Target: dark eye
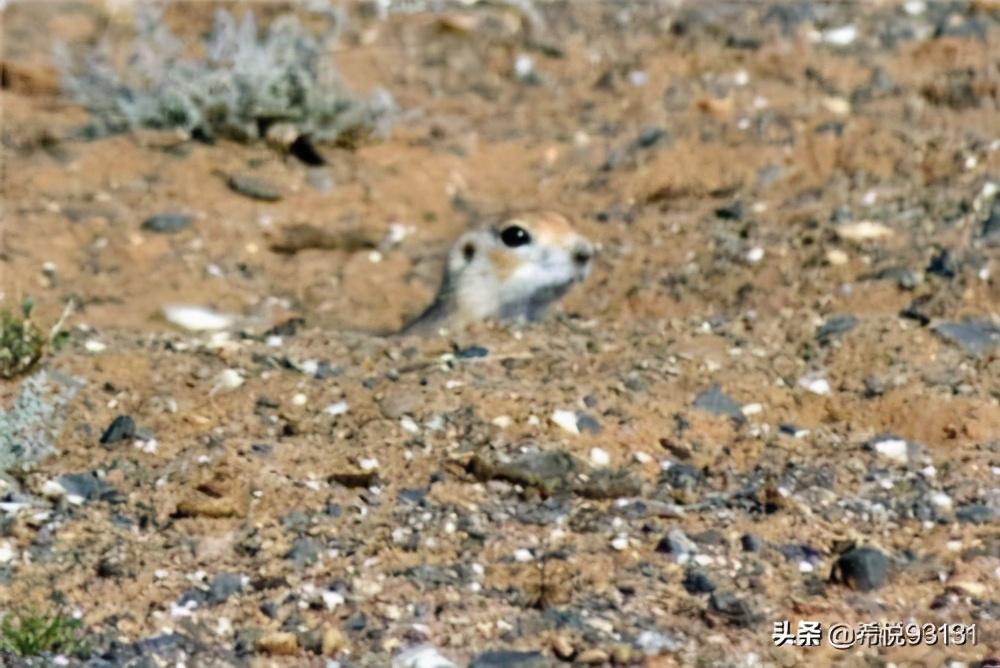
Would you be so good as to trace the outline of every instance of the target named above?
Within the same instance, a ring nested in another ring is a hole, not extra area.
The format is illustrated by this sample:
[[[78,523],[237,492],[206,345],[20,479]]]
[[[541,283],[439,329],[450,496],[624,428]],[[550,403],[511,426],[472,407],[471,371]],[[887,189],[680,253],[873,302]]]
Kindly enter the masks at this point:
[[[511,225],[501,231],[500,237],[504,244],[509,247],[518,247],[531,243],[531,235],[523,228],[516,225]]]

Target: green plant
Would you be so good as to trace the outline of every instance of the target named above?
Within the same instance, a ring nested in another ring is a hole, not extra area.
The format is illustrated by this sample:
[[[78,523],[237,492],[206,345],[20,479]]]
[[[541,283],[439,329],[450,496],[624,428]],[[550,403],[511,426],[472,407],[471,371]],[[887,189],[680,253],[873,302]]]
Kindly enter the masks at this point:
[[[81,625],[80,621],[70,616],[60,613],[48,616],[29,609],[16,613],[7,613],[0,624],[0,648],[13,652],[22,657],[34,656],[45,653],[54,653],[72,655],[86,654],[87,644],[80,629]]]
[[[46,342],[46,337],[30,319],[32,304],[30,300],[25,300],[21,309],[22,315],[18,317],[7,310],[0,311],[0,378],[10,379],[27,372],[41,359]]]
[[[332,64],[331,47],[337,31],[332,28],[320,36],[305,29],[293,14],[276,18],[262,35],[252,12],[247,11],[239,22],[229,11],[217,10],[214,27],[204,42],[193,47],[170,31],[163,19],[163,10],[148,2],[138,2],[135,8],[135,38],[122,58],[107,40],[97,47],[86,47],[72,53],[66,45],[57,45],[55,57],[66,91],[90,111],[94,120],[92,134],[99,135],[145,128],[179,128],[206,138],[220,136],[244,142],[265,138],[268,127],[285,122],[317,142],[351,142],[384,128],[394,111],[394,101],[386,91],[378,89],[367,99],[348,92]]]

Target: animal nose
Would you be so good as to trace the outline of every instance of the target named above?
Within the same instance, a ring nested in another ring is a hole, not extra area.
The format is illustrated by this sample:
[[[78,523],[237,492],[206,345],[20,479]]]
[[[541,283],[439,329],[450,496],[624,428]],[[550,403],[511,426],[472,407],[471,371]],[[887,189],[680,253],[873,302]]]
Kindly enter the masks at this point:
[[[593,257],[593,249],[589,244],[581,243],[576,246],[573,251],[572,256],[574,263],[580,267],[586,267]]]

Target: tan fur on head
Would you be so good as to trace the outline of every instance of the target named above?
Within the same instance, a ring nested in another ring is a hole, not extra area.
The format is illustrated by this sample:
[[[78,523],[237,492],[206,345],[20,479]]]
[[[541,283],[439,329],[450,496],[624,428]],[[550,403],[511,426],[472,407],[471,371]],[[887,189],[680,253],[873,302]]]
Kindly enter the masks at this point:
[[[407,326],[403,331],[426,331],[443,326],[458,326],[487,319],[503,321],[534,321],[543,316],[548,306],[559,299],[575,284],[585,279],[589,273],[594,253],[593,244],[577,232],[567,216],[553,211],[539,210],[512,214],[481,225],[459,237],[450,250],[444,278],[435,302],[419,317]]]

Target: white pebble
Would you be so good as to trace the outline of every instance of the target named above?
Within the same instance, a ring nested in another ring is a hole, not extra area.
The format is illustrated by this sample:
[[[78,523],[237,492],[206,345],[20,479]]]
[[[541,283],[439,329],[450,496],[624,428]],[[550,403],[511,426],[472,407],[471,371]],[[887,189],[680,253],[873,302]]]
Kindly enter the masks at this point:
[[[520,54],[516,57],[513,69],[516,77],[523,79],[531,75],[534,70],[534,63],[532,58],[525,54]]]
[[[561,409],[553,412],[550,420],[563,429],[574,434],[579,434],[579,430],[577,424],[577,416],[574,411]]]
[[[266,345],[269,347],[280,348],[283,344],[283,337],[276,335],[272,335],[267,337],[266,341]]]
[[[765,250],[761,247],[755,247],[748,251],[746,256],[746,260],[750,263],[754,264],[762,260],[765,254]]]
[[[233,627],[231,621],[228,617],[220,617],[217,622],[215,631],[218,636],[225,637],[232,635],[233,631]]]
[[[156,453],[159,444],[155,438],[151,438],[147,440],[141,439],[135,439],[133,442],[133,447],[148,454],[152,454]]]
[[[843,250],[834,248],[827,251],[826,256],[827,261],[833,266],[841,266],[845,264],[849,261],[849,256]]]
[[[849,45],[855,41],[858,35],[857,27],[849,24],[841,27],[829,29],[822,33],[822,38],[825,43],[837,46],[845,46]]]
[[[763,406],[759,403],[750,403],[742,406],[741,411],[743,415],[747,417],[760,414],[763,410]]]
[[[9,542],[5,541],[0,544],[0,563],[10,563],[16,556],[16,552]]]
[[[829,395],[831,390],[830,384],[826,378],[819,374],[809,374],[799,379],[799,385],[810,392],[819,395]]]
[[[909,447],[907,442],[901,439],[892,438],[885,439],[875,442],[872,446],[875,452],[889,459],[902,463],[906,463],[909,458]]]
[[[345,598],[338,592],[326,590],[321,593],[322,600],[325,607],[328,611],[332,611],[336,609],[345,602]]]
[[[880,239],[889,237],[894,234],[893,230],[884,224],[872,221],[858,221],[860,222],[841,224],[836,228],[836,232],[839,237],[856,242]]]
[[[617,535],[610,543],[612,548],[617,551],[623,551],[627,549],[629,545],[629,540],[627,536],[623,535]]]
[[[534,557],[531,551],[525,548],[520,548],[514,552],[513,556],[516,562],[525,563],[533,561]]]
[[[610,455],[604,450],[598,447],[593,447],[590,452],[590,458],[592,463],[598,466],[604,467],[610,465]]]
[[[329,405],[324,409],[324,413],[333,416],[345,414],[349,411],[349,406],[347,402],[342,400]]]
[[[637,463],[645,465],[650,463],[654,461],[652,456],[647,453],[642,451],[638,451],[633,454],[633,458]]]
[[[48,480],[42,485],[41,492],[43,495],[49,498],[59,498],[66,494],[66,490],[57,480]]]
[[[513,421],[511,417],[506,415],[502,415],[497,417],[492,420],[492,424],[500,428],[505,429],[511,426]]]
[[[456,664],[452,662],[439,653],[437,649],[429,645],[425,645],[408,649],[395,656],[392,661],[391,668],[457,668]]]
[[[99,340],[94,339],[90,339],[85,342],[84,347],[87,352],[96,353],[100,353],[107,349],[107,345]]]
[[[305,406],[308,400],[306,395],[302,393],[296,393],[292,398],[292,405],[300,407]]]
[[[401,427],[406,431],[414,434],[419,433],[420,429],[414,420],[408,416],[401,417],[400,423]]]
[[[216,331],[230,327],[233,322],[233,317],[199,306],[177,305],[163,307],[163,315],[170,323],[191,331]]]
[[[178,605],[175,603],[171,603],[170,608],[171,616],[176,618],[191,617],[195,608],[197,607],[197,602],[193,600],[189,600],[183,605]]]
[[[946,493],[937,491],[938,492],[932,492],[929,496],[930,503],[940,512],[947,512],[951,510],[953,506],[953,502],[950,496]]]
[[[241,370],[229,368],[222,371],[216,377],[215,383],[210,393],[211,394],[228,391],[238,388],[245,382]]]
[[[634,70],[629,72],[628,77],[630,83],[635,87],[644,87],[649,81],[649,76],[646,72],[639,70]]]
[[[375,458],[363,458],[359,460],[359,467],[364,471],[371,471],[375,470],[379,468],[379,461]]]

